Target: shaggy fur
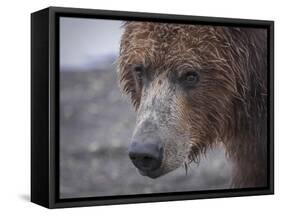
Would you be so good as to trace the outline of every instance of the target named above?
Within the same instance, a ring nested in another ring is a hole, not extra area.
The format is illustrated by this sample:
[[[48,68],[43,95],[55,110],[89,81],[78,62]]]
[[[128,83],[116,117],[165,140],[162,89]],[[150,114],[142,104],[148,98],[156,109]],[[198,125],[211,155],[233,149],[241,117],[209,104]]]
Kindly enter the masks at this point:
[[[161,169],[154,177],[162,175],[175,169],[184,163],[197,160],[200,154],[219,143],[223,144],[229,157],[235,165],[233,172],[233,186],[238,187],[254,187],[267,185],[267,140],[267,40],[266,30],[262,29],[210,26],[154,23],[150,22],[127,22],[124,26],[125,30],[121,40],[118,72],[122,89],[130,96],[138,115],[134,137],[147,121],[154,122],[156,126],[150,134],[157,134],[162,137],[165,154]],[[183,80],[189,72],[197,74],[200,80],[194,87],[187,86]]]

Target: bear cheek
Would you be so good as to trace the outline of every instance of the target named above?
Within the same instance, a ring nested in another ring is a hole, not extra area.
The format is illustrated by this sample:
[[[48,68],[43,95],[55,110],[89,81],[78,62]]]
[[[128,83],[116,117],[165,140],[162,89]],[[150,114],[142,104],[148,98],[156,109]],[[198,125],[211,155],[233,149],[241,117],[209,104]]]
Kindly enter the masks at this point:
[[[184,143],[180,142],[176,143],[172,143],[172,142],[170,143],[166,143],[166,144],[164,148],[164,159],[161,167],[162,169],[163,174],[170,172],[180,167],[185,161],[187,157],[186,150]]]
[[[188,98],[184,95],[176,92],[175,96],[171,110],[173,122],[172,124],[173,124],[177,134],[177,137],[183,137],[183,139],[185,139],[189,140],[190,136],[190,131],[192,123],[191,118],[189,118],[193,115],[193,111],[192,108],[189,104],[188,102]]]

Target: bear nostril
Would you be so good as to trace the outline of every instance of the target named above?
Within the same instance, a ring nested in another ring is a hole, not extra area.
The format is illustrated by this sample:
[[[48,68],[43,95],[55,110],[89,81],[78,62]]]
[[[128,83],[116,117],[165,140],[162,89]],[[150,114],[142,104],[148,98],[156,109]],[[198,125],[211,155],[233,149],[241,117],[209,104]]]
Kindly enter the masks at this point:
[[[133,160],[133,161],[137,159],[136,156],[130,155],[129,155],[131,160]]]
[[[149,156],[144,156],[142,159],[142,166],[144,167],[148,167],[149,168],[153,166],[153,164],[157,163],[157,159],[154,158]]]
[[[145,161],[149,161],[153,160],[153,158],[149,156],[144,156],[143,159]]]

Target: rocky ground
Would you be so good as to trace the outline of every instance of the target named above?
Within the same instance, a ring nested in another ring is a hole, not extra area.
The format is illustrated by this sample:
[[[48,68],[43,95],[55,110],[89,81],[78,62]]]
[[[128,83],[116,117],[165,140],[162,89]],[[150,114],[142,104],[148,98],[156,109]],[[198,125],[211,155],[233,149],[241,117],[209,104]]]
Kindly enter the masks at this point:
[[[60,136],[60,190],[61,198],[67,198],[97,196],[119,195],[184,191],[191,191],[217,189],[228,188],[230,181],[230,165],[225,158],[224,151],[219,148],[208,152],[206,158],[202,158],[199,165],[192,164],[186,175],[184,167],[183,167],[160,178],[155,179],[151,179],[141,176],[136,170],[128,158],[127,151],[135,121],[135,114],[131,106],[124,96],[122,97],[119,90],[114,66],[110,66],[102,69],[89,70],[81,72],[61,70],[61,103]]]

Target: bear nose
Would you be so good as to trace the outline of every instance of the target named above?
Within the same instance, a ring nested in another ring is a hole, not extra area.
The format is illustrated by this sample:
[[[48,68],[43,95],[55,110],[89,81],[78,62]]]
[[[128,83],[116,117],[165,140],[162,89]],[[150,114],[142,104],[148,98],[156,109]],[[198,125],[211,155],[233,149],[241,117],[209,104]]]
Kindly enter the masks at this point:
[[[150,171],[155,170],[159,168],[161,164],[163,156],[163,148],[159,147],[159,145],[155,144],[143,144],[135,142],[133,142],[130,147],[129,150],[129,156],[132,162],[136,167],[142,171]]]

